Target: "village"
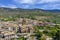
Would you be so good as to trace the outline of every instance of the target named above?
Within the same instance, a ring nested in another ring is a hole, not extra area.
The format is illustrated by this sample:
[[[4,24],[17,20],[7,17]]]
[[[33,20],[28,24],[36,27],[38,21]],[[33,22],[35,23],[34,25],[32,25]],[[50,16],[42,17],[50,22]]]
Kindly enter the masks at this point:
[[[45,23],[41,21],[28,19],[26,18],[17,18],[17,20],[15,21],[10,21],[4,22],[6,21],[0,21],[0,40],[17,40],[17,38],[22,37],[27,38],[27,40],[37,40],[37,37],[34,36],[33,39],[31,35],[34,35],[35,34],[34,31],[35,33],[34,26],[45,26],[43,25],[48,26],[52,26],[50,27],[54,26],[54,23],[49,22],[45,22]],[[41,30],[39,31],[44,31],[42,30]],[[46,40],[48,40],[47,38]],[[24,38],[24,40],[25,40],[25,39]]]

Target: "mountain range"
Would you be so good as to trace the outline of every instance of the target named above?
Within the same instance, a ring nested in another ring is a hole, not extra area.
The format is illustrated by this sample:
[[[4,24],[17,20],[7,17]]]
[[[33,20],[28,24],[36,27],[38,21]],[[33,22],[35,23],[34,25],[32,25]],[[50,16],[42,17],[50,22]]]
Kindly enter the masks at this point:
[[[56,9],[50,10],[38,9],[37,8],[33,9],[28,9],[16,8],[13,9],[11,8],[0,7],[0,16],[16,16],[17,15],[22,16],[23,14],[24,17],[27,16],[25,17],[30,16],[37,16],[44,15],[48,15],[55,14],[53,15],[58,14],[60,15],[60,10]]]

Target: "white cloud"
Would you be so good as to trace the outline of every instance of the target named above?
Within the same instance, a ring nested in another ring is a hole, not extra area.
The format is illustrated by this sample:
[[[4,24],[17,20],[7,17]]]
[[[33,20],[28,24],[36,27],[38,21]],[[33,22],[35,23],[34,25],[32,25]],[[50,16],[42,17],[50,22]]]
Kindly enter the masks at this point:
[[[0,4],[0,7],[7,7],[7,8],[17,8],[20,7],[20,8],[41,8],[41,9],[57,9],[57,8],[60,8],[60,3],[57,3],[60,2],[60,0],[13,0],[14,4],[7,4],[7,5]],[[36,4],[39,4],[39,5],[35,6]],[[16,4],[15,6],[14,4]],[[16,5],[18,5],[16,6]],[[46,3],[46,4],[45,4]]]
[[[10,4],[6,6],[12,8],[17,8],[17,6],[15,5]]]
[[[60,0],[40,0],[36,3],[51,3],[59,1]]]
[[[59,4],[60,0],[14,0],[14,2],[16,2],[18,4],[22,4],[23,5],[22,8],[32,8],[30,7],[35,8],[48,9],[60,9],[60,2]],[[38,6],[34,6],[38,4],[39,4]],[[28,5],[25,5],[26,4]]]
[[[41,9],[60,9],[60,4],[48,4],[48,5],[44,5],[40,7]],[[39,8],[39,7],[38,7]]]
[[[36,0],[13,0],[16,2],[21,3],[32,4],[36,2]]]
[[[1,4],[0,3],[0,7],[5,7],[10,8],[14,9],[12,8],[17,8],[17,6],[12,4],[5,5]]]
[[[16,2],[21,3],[32,4],[43,3],[48,3],[59,2],[60,0],[13,0]]]
[[[23,5],[22,8],[29,8],[31,6],[29,5]]]

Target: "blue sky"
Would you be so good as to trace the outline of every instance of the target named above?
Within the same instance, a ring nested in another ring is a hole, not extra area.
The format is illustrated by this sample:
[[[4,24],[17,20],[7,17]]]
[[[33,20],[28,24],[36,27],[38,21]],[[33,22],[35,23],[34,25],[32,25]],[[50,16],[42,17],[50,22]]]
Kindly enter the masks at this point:
[[[60,0],[0,0],[0,7],[4,7],[13,8],[22,8],[29,9],[34,8],[47,9],[60,9]]]

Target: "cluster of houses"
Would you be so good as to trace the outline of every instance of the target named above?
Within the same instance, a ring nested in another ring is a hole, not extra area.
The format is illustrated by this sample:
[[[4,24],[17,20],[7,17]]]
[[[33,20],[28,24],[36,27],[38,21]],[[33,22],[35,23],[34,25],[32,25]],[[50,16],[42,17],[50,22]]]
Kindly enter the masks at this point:
[[[0,21],[0,38],[4,39],[5,40],[11,40],[9,39],[14,40],[10,38],[17,38],[22,35],[24,36],[25,35],[27,34],[20,34],[23,33],[27,33],[29,36],[29,33],[34,33],[34,31],[35,31],[33,27],[36,26],[45,26],[43,25],[48,26],[53,26],[53,23],[49,22],[45,22],[34,20],[29,19],[25,18],[17,18],[17,20],[15,21],[11,21],[3,22],[5,21]],[[35,40],[34,38],[33,40]],[[19,35],[19,36],[18,37],[18,35]]]

